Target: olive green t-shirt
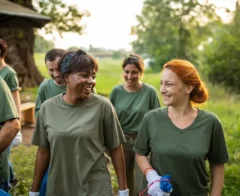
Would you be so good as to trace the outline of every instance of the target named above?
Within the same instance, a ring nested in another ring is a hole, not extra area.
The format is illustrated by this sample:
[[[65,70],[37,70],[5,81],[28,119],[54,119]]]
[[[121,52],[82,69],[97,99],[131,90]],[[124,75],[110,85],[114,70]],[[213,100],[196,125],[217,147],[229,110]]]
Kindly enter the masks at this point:
[[[11,92],[17,90],[19,90],[19,85],[17,75],[14,69],[11,67],[7,65],[8,66],[6,66],[1,69],[0,70],[0,76],[4,79],[8,86]]]
[[[19,118],[17,110],[10,91],[9,88],[1,76],[0,79],[0,132],[2,127],[5,122],[11,119]],[[8,150],[7,148],[2,152],[0,154],[0,182],[3,182],[7,180],[8,178],[9,169],[8,164]]]
[[[123,87],[123,85],[119,85],[115,87],[112,91],[110,95],[110,100],[115,108],[122,128],[124,132],[124,133],[133,134],[137,134],[139,130],[140,126],[140,125],[145,114],[150,110],[161,107],[160,106],[160,104],[157,92],[156,91],[151,85],[144,83],[143,83],[142,87],[139,91],[135,92],[127,92]]]
[[[48,79],[40,84],[38,91],[36,102],[35,111],[35,117],[36,117],[39,110],[43,102],[50,98],[51,98],[62,93],[65,93],[66,91],[66,86],[60,86],[55,83],[53,79]]]
[[[103,155],[106,149],[112,150],[120,145],[125,140],[116,114],[114,108],[106,98],[92,93],[89,98],[76,105],[67,104],[63,99],[63,94],[54,97],[49,99],[43,103],[38,114],[36,126],[32,142],[35,145],[49,149],[51,155],[49,167],[49,173],[47,187],[47,196],[69,196],[78,195],[85,196],[89,195],[94,196],[112,196],[111,178],[107,166],[107,158]]]
[[[170,196],[207,196],[209,190],[208,185],[209,181],[209,177],[206,171],[205,161],[207,160],[213,164],[223,164],[229,162],[222,126],[219,120],[215,114],[202,110],[198,109],[198,115],[192,124],[188,127],[184,129],[180,129],[175,126],[168,116],[167,108],[153,110],[146,114],[144,118],[135,144],[134,151],[140,155],[147,156],[151,152],[150,161],[153,167],[157,171],[160,176],[168,174],[172,176],[173,191]]]

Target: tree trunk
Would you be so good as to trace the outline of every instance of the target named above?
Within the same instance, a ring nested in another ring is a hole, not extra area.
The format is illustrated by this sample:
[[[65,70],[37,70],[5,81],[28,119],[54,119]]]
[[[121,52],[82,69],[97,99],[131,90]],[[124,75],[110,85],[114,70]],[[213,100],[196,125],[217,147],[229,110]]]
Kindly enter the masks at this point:
[[[33,87],[40,84],[43,80],[43,78],[40,73],[36,66],[33,55],[34,55],[34,29],[32,28],[22,28],[24,29],[16,28],[1,28],[0,33],[0,38],[4,39],[6,42],[8,46],[8,52],[6,58],[6,63],[12,67],[17,72],[19,80],[19,83],[21,87]],[[22,5],[31,9],[32,9],[32,4],[31,0],[25,0]],[[14,2],[17,3],[19,2]]]

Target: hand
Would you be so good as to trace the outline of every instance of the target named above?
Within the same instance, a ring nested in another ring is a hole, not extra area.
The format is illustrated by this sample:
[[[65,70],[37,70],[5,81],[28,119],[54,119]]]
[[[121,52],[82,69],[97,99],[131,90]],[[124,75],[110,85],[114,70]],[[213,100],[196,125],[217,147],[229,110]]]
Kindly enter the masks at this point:
[[[125,189],[127,190],[119,190],[118,193],[119,196],[129,196],[129,189]]]
[[[30,196],[39,196],[39,192],[31,192],[30,190],[29,195]]]
[[[12,147],[15,147],[22,143],[22,135],[20,131],[19,131],[13,140],[11,144]]]
[[[152,170],[148,172],[146,176],[146,178],[148,182],[148,194],[152,196],[162,196],[162,194],[160,188],[160,180],[161,176],[159,176],[155,170]]]
[[[149,188],[148,189],[148,194],[154,196],[169,196],[173,189],[172,188],[172,184],[170,183],[171,177],[170,175],[160,176],[159,176],[155,170],[150,170],[152,171],[148,172],[146,177],[147,179]]]

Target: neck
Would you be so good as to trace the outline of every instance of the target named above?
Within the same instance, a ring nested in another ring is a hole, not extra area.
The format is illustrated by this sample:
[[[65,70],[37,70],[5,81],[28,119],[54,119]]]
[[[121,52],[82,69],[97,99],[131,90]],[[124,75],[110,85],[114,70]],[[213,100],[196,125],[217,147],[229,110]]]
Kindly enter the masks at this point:
[[[6,67],[6,64],[3,58],[0,58],[0,68],[4,67],[5,65]]]
[[[63,99],[66,103],[70,104],[75,105],[85,100],[81,99],[77,98],[78,97],[74,95],[67,92],[66,93],[65,95],[64,93]]]
[[[186,116],[192,115],[197,109],[195,108],[189,103],[188,105],[183,105],[175,107],[171,106],[168,107],[168,115],[172,117],[177,119],[184,118]]]
[[[61,86],[66,86],[66,84],[65,83],[61,83],[61,84],[55,82],[57,81],[54,80],[52,81],[56,84],[54,85]]]
[[[128,85],[127,82],[124,86],[125,90],[129,92],[135,92],[139,90],[142,86],[142,82],[140,81],[135,85]]]

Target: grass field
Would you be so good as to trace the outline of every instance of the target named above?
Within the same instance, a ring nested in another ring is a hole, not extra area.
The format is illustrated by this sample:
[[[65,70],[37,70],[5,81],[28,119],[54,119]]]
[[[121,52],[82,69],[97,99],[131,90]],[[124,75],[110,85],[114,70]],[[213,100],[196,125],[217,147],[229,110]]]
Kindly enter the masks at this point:
[[[207,83],[210,94],[210,98],[208,102],[200,107],[217,114],[223,125],[230,158],[230,163],[226,165],[225,182],[223,196],[236,196],[240,195],[240,124],[240,96],[228,93],[226,89]],[[11,155],[16,171],[17,175],[21,177],[21,182],[13,195],[24,195],[30,186],[30,181],[31,183],[33,173],[32,173],[36,148],[34,147],[29,147],[21,146],[15,149],[14,148]],[[96,88],[98,93],[103,95],[108,96],[114,86],[123,82],[122,75],[121,64],[121,60],[105,59],[98,59],[99,67],[99,71],[97,75],[97,84]],[[160,74],[148,72],[144,76],[143,81],[152,85],[159,91],[159,86]],[[44,54],[35,54],[35,60],[38,68],[44,77],[49,78],[44,62]],[[117,190],[116,180],[115,176],[113,176],[114,189]],[[37,88],[30,91],[36,94]]]

